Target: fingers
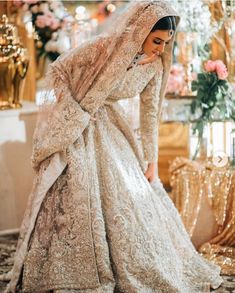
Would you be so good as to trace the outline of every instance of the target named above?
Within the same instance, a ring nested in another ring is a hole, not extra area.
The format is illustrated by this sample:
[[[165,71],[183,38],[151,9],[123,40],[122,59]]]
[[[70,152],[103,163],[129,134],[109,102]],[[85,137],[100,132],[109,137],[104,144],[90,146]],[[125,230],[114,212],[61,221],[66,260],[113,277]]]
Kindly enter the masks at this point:
[[[152,183],[154,181],[155,177],[156,176],[152,175],[148,177],[146,176],[145,176],[150,183]]]
[[[156,169],[157,163],[150,163],[149,162],[148,167],[144,175],[145,175],[145,176],[150,183],[154,181],[156,177]]]
[[[151,173],[149,169],[145,172],[144,176],[145,174],[146,178],[149,178],[151,175]]]
[[[138,64],[142,65],[153,62],[159,57],[157,54],[153,54],[152,56],[145,58],[144,59],[139,61]]]
[[[153,172],[149,170],[146,170],[148,171],[144,173],[146,174],[144,174],[147,179],[150,183],[154,181],[155,177],[155,176],[154,172]]]

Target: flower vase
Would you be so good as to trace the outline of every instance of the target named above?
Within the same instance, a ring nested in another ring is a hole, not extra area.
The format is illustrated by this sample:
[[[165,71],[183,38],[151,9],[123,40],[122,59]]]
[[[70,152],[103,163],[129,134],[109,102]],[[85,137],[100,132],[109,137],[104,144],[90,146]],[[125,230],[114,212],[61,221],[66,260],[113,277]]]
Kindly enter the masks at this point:
[[[210,128],[208,124],[205,124],[202,132],[201,135],[200,135],[193,133],[194,126],[193,122],[190,126],[189,144],[190,154],[190,159],[193,160],[206,160],[206,159],[208,156],[210,151],[209,148],[209,144],[208,133]]]

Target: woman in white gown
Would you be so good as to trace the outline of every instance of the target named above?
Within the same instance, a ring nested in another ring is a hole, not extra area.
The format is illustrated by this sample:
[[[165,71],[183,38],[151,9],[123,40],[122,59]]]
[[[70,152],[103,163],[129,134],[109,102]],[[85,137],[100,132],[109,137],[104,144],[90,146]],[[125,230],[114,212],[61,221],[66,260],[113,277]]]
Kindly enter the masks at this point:
[[[110,293],[114,292],[131,293],[169,293],[173,292],[188,293],[210,292],[210,287],[216,288],[220,285],[219,268],[203,259],[195,250],[182,224],[180,217],[156,175],[158,126],[162,101],[171,63],[173,36],[179,18],[166,1],[161,1],[140,1],[128,6],[117,20],[114,30],[61,56],[52,65],[48,75],[49,85],[56,97],[56,102],[44,112],[35,133],[32,161],[36,174],[33,190],[30,196],[22,225],[14,264],[11,274],[11,280],[6,291],[35,293],[39,292],[70,293]],[[140,123],[143,152],[139,146],[122,110],[117,101],[124,98],[131,98],[140,93]]]

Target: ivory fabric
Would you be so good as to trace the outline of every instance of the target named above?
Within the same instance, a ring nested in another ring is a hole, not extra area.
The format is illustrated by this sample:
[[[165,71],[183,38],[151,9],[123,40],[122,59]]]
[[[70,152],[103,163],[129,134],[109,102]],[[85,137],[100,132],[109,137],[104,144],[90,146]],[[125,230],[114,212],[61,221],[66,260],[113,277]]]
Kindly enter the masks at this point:
[[[126,70],[155,22],[163,16],[176,14],[164,1],[142,1],[131,6],[123,17],[124,23],[123,30],[113,34],[114,42],[111,36],[98,39],[61,57],[52,65],[50,75],[57,101],[47,114],[47,120],[41,119],[35,136],[32,160],[37,174],[22,226],[11,279],[7,292],[18,292],[22,286],[24,292],[33,293],[51,291],[55,293],[112,293],[114,289],[124,293],[141,292],[190,292],[194,293],[209,292],[210,286],[215,288],[219,286],[222,280],[219,276],[219,268],[198,255],[190,241],[177,212],[159,180],[151,184],[145,179],[146,161],[157,161],[157,131],[163,97],[171,59],[172,43],[165,54],[154,63],[137,66]],[[143,151],[139,146],[123,112],[117,101],[123,98],[131,98],[140,93],[141,104],[140,114]],[[90,119],[91,115],[96,117],[96,122]]]

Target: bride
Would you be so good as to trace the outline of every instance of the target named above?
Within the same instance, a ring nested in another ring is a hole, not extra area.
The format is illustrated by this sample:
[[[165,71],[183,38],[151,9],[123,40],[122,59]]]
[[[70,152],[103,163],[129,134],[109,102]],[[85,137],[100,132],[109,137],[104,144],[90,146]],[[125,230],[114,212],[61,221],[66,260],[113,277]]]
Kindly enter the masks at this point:
[[[36,175],[32,192],[29,198],[18,242],[14,265],[6,292],[49,293],[110,293],[114,292],[131,293],[169,293],[173,292],[188,293],[210,292],[210,287],[217,288],[222,280],[219,276],[220,268],[202,258],[195,250],[185,230],[178,214],[157,176],[157,146],[158,128],[163,97],[171,64],[172,47],[175,31],[179,18],[167,2],[159,0],[153,1],[136,1],[128,6],[116,20],[113,30],[59,57],[51,66],[48,76],[49,86],[56,98],[55,102],[43,111],[35,133],[32,160]],[[117,102],[121,99],[131,98],[140,93],[140,124],[142,144],[143,148],[140,148],[121,108]]]

